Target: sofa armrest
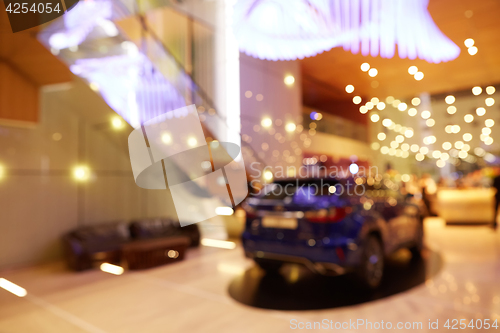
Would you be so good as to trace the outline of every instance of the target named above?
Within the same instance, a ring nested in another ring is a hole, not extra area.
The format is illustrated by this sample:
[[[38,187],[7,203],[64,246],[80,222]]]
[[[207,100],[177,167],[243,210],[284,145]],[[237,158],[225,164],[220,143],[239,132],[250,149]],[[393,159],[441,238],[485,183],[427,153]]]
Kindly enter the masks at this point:
[[[75,238],[70,234],[63,236],[62,243],[63,241],[63,246],[65,259],[69,268],[76,271],[80,271],[88,269],[92,267],[91,261],[89,255],[85,252],[81,243],[78,239]]]
[[[191,242],[190,247],[198,247],[200,243],[200,234],[199,229],[197,224],[192,224],[187,226],[181,227],[181,231],[183,235],[189,237]]]

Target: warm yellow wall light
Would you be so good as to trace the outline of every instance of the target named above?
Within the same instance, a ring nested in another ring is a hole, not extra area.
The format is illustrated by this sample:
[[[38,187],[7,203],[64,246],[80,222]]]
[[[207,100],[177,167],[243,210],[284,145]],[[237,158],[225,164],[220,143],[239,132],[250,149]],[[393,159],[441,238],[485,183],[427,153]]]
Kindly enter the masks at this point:
[[[90,177],[90,170],[88,167],[84,166],[78,166],[74,168],[73,173],[73,177],[78,181],[87,181]]]

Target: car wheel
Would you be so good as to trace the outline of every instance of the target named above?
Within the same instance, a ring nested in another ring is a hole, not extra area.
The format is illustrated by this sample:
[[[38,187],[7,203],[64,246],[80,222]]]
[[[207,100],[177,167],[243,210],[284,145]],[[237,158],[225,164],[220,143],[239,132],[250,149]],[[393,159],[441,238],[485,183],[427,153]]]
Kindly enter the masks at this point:
[[[360,279],[363,284],[370,289],[374,289],[378,287],[381,283],[383,277],[384,271],[384,253],[382,244],[378,237],[371,235],[366,240],[362,255],[360,266],[358,270],[358,274]]]
[[[260,258],[254,258],[255,263],[262,269],[267,272],[270,273],[277,273],[281,267],[283,263],[279,261],[266,259]]]
[[[423,223],[422,219],[420,219],[418,225],[418,226],[415,237],[415,245],[408,249],[411,251],[412,255],[412,259],[419,259],[421,256],[421,251],[423,250],[424,244],[423,245],[424,233]]]

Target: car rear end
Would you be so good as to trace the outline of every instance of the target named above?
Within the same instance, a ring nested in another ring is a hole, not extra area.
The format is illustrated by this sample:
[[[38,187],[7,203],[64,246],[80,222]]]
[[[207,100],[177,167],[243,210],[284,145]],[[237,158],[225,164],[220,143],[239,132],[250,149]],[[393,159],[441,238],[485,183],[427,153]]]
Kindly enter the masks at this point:
[[[293,180],[274,183],[259,196],[247,200],[245,207],[247,214],[245,231],[243,235],[243,244],[247,257],[285,262],[296,262],[305,264],[312,269],[321,273],[333,272],[339,274],[356,265],[358,254],[357,238],[362,222],[353,211],[352,202],[347,198],[335,194],[342,184],[332,180]],[[276,191],[279,187],[284,191]]]

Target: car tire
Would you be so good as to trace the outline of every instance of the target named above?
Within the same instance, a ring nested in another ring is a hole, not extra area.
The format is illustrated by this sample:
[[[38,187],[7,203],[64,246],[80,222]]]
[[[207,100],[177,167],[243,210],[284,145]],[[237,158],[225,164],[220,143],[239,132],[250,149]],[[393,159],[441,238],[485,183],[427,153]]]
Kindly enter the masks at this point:
[[[363,286],[369,289],[375,289],[380,286],[383,278],[385,265],[384,258],[384,252],[381,240],[376,235],[369,235],[365,242],[363,249],[360,265],[358,269],[358,276]]]
[[[266,259],[260,258],[254,258],[254,262],[262,269],[267,273],[277,273],[283,264],[283,263],[279,261]]]
[[[424,245],[423,240],[424,240],[424,236],[423,219],[421,218],[420,217],[417,232],[415,239],[415,245],[410,248],[409,249],[412,255],[412,260],[416,260],[421,258],[421,253],[423,249]]]

